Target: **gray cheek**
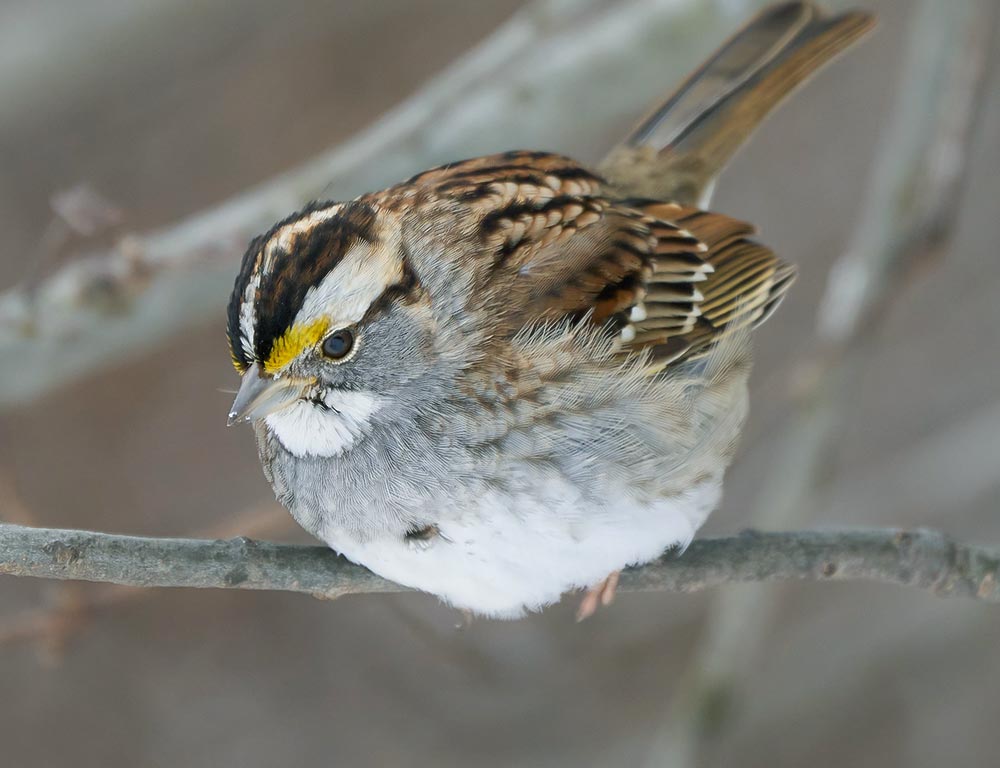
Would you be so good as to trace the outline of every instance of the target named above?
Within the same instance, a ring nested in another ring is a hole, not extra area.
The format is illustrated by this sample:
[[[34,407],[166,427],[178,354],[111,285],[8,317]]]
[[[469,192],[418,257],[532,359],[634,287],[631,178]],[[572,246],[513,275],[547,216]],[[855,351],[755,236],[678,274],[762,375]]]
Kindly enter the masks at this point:
[[[428,355],[428,343],[418,326],[405,316],[395,315],[373,325],[366,334],[364,349],[359,350],[357,357],[357,369],[363,372],[370,387],[376,392],[388,392],[426,375],[430,362]]]
[[[414,320],[398,310],[379,318],[361,330],[356,352],[343,363],[328,361],[317,355],[303,361],[301,374],[318,377],[327,387],[370,392],[377,395],[388,395],[412,382],[425,376],[430,368],[428,352],[429,342]]]

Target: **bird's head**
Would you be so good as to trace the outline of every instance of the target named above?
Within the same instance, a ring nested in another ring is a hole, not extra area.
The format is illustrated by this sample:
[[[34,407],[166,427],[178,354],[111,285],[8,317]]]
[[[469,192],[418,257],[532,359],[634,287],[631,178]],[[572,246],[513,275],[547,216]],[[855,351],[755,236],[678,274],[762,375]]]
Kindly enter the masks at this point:
[[[254,240],[245,255],[228,307],[228,336],[233,363],[243,379],[229,415],[229,423],[264,421],[288,450],[297,455],[332,456],[349,449],[379,411],[390,405],[395,393],[427,368],[430,343],[422,291],[406,258],[397,220],[368,202],[356,201],[342,204],[314,203]]]

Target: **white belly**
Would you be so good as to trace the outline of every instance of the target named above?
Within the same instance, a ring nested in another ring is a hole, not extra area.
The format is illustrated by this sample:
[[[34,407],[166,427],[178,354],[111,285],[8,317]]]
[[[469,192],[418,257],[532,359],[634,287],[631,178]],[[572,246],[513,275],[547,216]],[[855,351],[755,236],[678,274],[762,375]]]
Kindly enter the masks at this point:
[[[393,581],[437,595],[451,605],[487,616],[513,618],[557,601],[564,592],[597,584],[614,570],[650,561],[675,544],[685,548],[720,498],[721,484],[712,480],[672,498],[649,503],[630,502],[625,493],[610,495],[606,507],[589,504],[564,483],[548,483],[544,494],[532,494],[531,500],[498,493],[486,494],[474,501],[443,510],[437,527],[440,532],[425,548],[399,538],[361,542],[332,527],[323,533],[328,544],[346,557]]]

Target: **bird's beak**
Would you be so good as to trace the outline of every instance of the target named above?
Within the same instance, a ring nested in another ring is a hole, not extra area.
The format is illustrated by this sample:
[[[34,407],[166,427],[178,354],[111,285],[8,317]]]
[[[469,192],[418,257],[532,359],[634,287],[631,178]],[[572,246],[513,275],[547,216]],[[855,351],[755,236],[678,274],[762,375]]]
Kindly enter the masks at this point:
[[[300,398],[310,386],[314,384],[314,380],[289,377],[274,378],[262,376],[259,365],[255,364],[243,374],[240,387],[229,413],[227,424],[231,426],[240,422],[259,420],[290,405]]]

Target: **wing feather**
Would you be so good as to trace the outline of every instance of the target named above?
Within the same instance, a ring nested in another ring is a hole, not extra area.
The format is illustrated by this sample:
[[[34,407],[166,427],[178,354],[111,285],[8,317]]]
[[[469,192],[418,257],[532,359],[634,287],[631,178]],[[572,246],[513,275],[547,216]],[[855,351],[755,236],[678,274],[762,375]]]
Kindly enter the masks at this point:
[[[472,220],[483,246],[472,269],[475,277],[469,301],[483,301],[500,330],[512,336],[535,324],[571,318],[606,325],[619,337],[621,353],[647,352],[654,373],[676,360],[704,355],[730,332],[762,322],[775,308],[795,277],[795,269],[779,260],[769,249],[750,239],[754,228],[736,219],[674,203],[617,198],[599,177],[565,157],[538,152],[512,152],[460,162],[422,173],[408,183],[463,207],[459,220]]]

